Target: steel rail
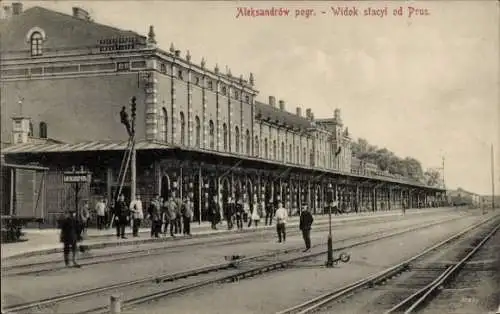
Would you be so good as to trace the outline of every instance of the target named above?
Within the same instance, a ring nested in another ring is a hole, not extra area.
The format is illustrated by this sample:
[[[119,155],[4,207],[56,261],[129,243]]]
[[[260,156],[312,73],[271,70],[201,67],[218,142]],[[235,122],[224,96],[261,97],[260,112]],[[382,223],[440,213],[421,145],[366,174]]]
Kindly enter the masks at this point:
[[[324,294],[292,307],[278,312],[275,314],[304,314],[313,312],[321,308],[325,305],[347,295],[351,294],[359,289],[372,286],[378,282],[382,281],[409,268],[411,263],[425,255],[461,237],[467,233],[480,227],[498,218],[498,216],[494,216],[485,219],[428,248],[416,255],[400,263],[386,269],[378,273],[370,275],[355,282],[347,285],[339,289]]]
[[[463,267],[484,245],[499,229],[500,225],[497,225],[494,229],[485,236],[464,258],[450,266],[443,272],[432,282],[402,301],[386,312],[386,314],[405,311],[405,314],[413,313],[423,306],[425,302],[429,301],[444,285],[452,276],[457,274]]]
[[[104,292],[110,290],[138,285],[150,282],[155,283],[167,281],[173,281],[205,273],[233,268],[242,263],[264,258],[300,251],[304,247],[299,247],[283,250],[242,258],[237,260],[200,267],[184,271],[157,276],[151,276],[144,278],[85,290],[49,298],[24,303],[8,307],[4,307],[4,311],[10,313],[27,310],[73,299],[80,297]],[[428,228],[433,226],[466,218],[467,217],[456,217],[429,224],[425,223],[410,228],[404,227],[399,229],[402,230],[366,240],[361,241],[335,249],[335,251],[339,251],[358,246],[367,244],[406,233]],[[311,258],[326,254],[326,250],[320,252],[307,254],[296,258],[275,263],[260,267],[262,269],[269,267],[273,267]],[[383,231],[372,232],[355,238],[365,238],[378,235],[385,232]],[[190,289],[216,282],[214,280],[210,280],[185,288]],[[178,292],[171,289],[165,291],[166,295]],[[312,247],[324,246],[324,243],[318,243]],[[237,278],[245,272],[231,276]],[[345,241],[348,239],[344,239],[336,242]],[[138,304],[137,299],[133,305]],[[128,304],[125,300],[124,307]],[[90,311],[100,311],[100,309]],[[81,313],[87,313],[88,311]]]
[[[217,246],[221,246],[225,244],[241,244],[250,242],[258,236],[267,235],[269,229],[262,232],[252,233],[251,236],[243,236],[227,239],[219,239],[209,243],[201,242],[181,244],[170,246],[160,247],[149,249],[142,249],[129,252],[120,252],[80,258],[79,261],[91,260],[88,262],[80,263],[81,266],[100,264],[126,260],[131,259],[164,254],[173,249],[177,249],[186,247],[201,246],[208,247]],[[48,269],[47,268],[15,272],[17,270],[33,267],[47,266],[57,264],[61,264],[61,260],[52,260],[43,262],[8,266],[2,269],[2,275],[9,276],[15,276],[32,274],[58,270],[67,268],[66,266],[52,267]],[[322,223],[316,231],[323,231],[328,228]],[[289,232],[289,235],[294,235],[299,234],[300,231],[294,231]]]
[[[240,243],[251,242],[253,238],[275,232],[274,229],[269,228],[251,232],[248,231],[241,234],[235,233],[229,235],[241,235],[231,238],[218,238],[208,244],[205,242],[183,243],[170,246],[157,247],[146,249],[142,249],[131,251],[111,253],[94,256],[80,257],[79,262],[90,260],[92,261],[81,263],[82,266],[99,264],[119,261],[155,255],[160,255],[165,253],[172,249],[176,249],[185,247],[202,246],[212,246],[221,245],[227,242],[233,244],[237,241],[244,240]],[[16,264],[2,267],[1,270],[3,276],[13,276],[26,275],[58,270],[65,269],[64,265],[57,267],[38,269],[31,269],[24,271],[21,269],[30,268],[59,264],[62,262],[58,259],[48,261],[24,264]],[[363,218],[352,221],[339,222],[332,226],[337,227],[351,227],[366,224],[367,219],[374,224],[384,223],[388,221],[382,218]],[[324,231],[328,226],[328,222],[321,222],[316,225],[317,227],[316,231]],[[294,229],[287,234],[292,235],[298,234],[301,232]],[[165,242],[157,242],[159,244]],[[189,239],[181,239],[184,240],[191,240]]]
[[[168,296],[209,285],[242,279],[278,269],[283,268],[298,261],[310,259],[321,255],[325,255],[327,250],[322,251],[288,259],[253,268],[249,270],[242,271],[235,274],[225,276],[221,278],[214,279],[210,279],[170,289],[165,290],[151,294],[123,301],[122,305],[122,309],[127,309],[137,305]],[[388,238],[394,237],[401,234],[412,232],[417,230],[426,229],[439,224],[456,220],[457,218],[450,219],[430,224],[423,224],[415,227],[407,228],[401,228],[402,230],[384,235],[373,239],[364,240],[335,249],[335,251],[341,251],[350,248],[367,244]],[[77,314],[100,313],[107,313],[109,307],[105,306],[96,309],[80,312]],[[365,235],[366,238],[371,235]],[[242,262],[240,259],[237,263]],[[302,251],[302,248],[297,249]]]

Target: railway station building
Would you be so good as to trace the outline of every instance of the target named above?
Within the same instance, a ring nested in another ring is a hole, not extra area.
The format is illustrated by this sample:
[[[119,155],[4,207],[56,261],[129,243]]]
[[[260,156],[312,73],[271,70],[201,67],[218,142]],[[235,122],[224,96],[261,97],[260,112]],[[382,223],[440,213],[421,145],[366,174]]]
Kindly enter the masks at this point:
[[[410,179],[378,171],[376,166],[353,158],[351,150],[351,134],[343,123],[340,109],[336,109],[330,118],[316,119],[312,110],[290,105],[277,96],[260,97],[256,78],[252,74],[244,75],[232,74],[229,68],[222,71],[217,64],[210,68],[202,57],[200,63],[195,63],[189,51],[182,52],[172,44],[167,50],[157,46],[154,26],[146,28],[147,36],[97,23],[81,8],[74,8],[70,15],[38,7],[23,10],[22,4],[16,3],[0,22],[2,44],[1,59],[2,154],[7,162],[38,165],[50,168],[45,181],[47,197],[47,221],[53,221],[55,216],[69,207],[75,206],[72,188],[63,183],[62,172],[76,168],[84,168],[92,174],[91,181],[84,186],[82,192],[86,199],[92,201],[98,197],[111,198],[120,184],[117,179],[128,138],[119,116],[122,106],[129,107],[131,97],[137,98],[136,142],[137,156],[137,192],[146,202],[157,194],[167,197],[175,190],[178,196],[191,196],[195,204],[195,218],[205,220],[209,200],[216,197],[222,204],[230,195],[247,201],[284,202],[292,214],[300,212],[303,203],[309,203],[314,212],[321,212],[333,198],[338,199],[341,207],[348,211],[386,210],[390,208],[428,206],[444,199],[444,190]],[[130,175],[125,177],[124,192],[130,200]]]

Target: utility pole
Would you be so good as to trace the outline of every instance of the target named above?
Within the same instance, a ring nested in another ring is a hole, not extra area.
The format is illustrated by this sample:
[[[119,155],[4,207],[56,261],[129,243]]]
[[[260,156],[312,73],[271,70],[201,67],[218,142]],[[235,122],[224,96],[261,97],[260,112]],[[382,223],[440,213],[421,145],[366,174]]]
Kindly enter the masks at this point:
[[[445,179],[445,158],[443,155],[442,160],[442,175],[443,183],[443,187],[446,188]]]
[[[136,197],[136,158],[135,137],[135,133],[136,111],[136,97],[134,96],[131,100],[131,131],[132,135],[131,160],[131,201],[135,201]]]
[[[491,148],[491,168],[492,186],[492,209],[496,208],[495,207],[495,186],[494,181],[495,183],[494,168],[494,148],[492,143]]]

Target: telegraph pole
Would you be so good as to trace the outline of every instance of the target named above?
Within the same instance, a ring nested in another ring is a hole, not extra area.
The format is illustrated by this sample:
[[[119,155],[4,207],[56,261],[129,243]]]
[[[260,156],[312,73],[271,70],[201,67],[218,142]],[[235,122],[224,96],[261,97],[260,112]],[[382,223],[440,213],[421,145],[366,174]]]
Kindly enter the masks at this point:
[[[446,188],[445,179],[445,158],[443,155],[442,160],[442,175],[443,183],[443,187]]]
[[[494,168],[494,148],[492,143],[491,148],[491,169],[492,187],[492,209],[496,208],[495,207],[495,186],[494,181],[495,183]]]
[[[132,139],[131,156],[131,201],[134,201],[136,198],[136,158],[135,137],[135,133],[136,111],[136,97],[134,96],[131,100],[131,130],[132,136],[131,134]]]

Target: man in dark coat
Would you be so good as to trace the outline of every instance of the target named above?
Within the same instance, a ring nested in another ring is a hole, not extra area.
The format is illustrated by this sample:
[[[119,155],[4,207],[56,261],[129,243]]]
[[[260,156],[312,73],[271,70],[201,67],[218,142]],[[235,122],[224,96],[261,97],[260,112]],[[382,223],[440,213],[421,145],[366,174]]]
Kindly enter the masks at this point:
[[[235,212],[235,204],[232,197],[229,197],[226,205],[225,216],[227,222],[228,230],[231,230],[233,227],[233,219]]]
[[[303,205],[302,211],[300,217],[300,224],[299,226],[302,233],[306,248],[303,252],[306,252],[310,250],[311,246],[310,234],[311,226],[314,220],[312,215],[309,211],[307,207],[307,205]]]
[[[60,221],[60,227],[61,231],[60,236],[60,240],[63,244],[64,259],[66,266],[70,266],[69,259],[69,253],[72,252],[72,262],[74,267],[81,267],[76,262],[77,243],[81,237],[81,233],[82,229],[76,217],[76,213],[73,211],[68,211],[64,217]]]
[[[238,230],[242,230],[243,228],[243,220],[244,212],[243,203],[241,199],[239,199],[235,205],[235,216],[237,228]]]
[[[270,200],[267,205],[266,208],[266,213],[264,225],[272,225],[274,215],[276,207],[273,200]]]
[[[151,222],[151,237],[154,237],[153,236],[157,238],[159,237],[159,232],[161,231],[162,223],[161,203],[161,199],[159,195],[157,195],[151,202],[149,207],[148,210],[148,218],[150,218]]]
[[[211,222],[211,227],[213,230],[217,230],[216,224],[217,225],[220,221],[220,206],[217,200],[217,196],[214,196],[210,204],[209,209],[209,214]]]
[[[125,227],[128,223],[130,214],[129,208],[127,205],[123,194],[121,194],[118,200],[115,205],[114,210],[116,229],[116,235],[119,239],[120,236],[122,239],[126,239],[125,234]]]

